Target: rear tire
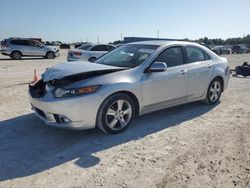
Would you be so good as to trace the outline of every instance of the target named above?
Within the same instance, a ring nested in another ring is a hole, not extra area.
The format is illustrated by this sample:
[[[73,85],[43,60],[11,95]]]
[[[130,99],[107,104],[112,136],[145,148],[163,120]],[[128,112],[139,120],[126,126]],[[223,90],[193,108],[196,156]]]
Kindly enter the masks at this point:
[[[54,59],[55,57],[54,53],[50,51],[48,53],[47,51],[46,58],[49,59]]]
[[[22,55],[21,52],[17,51],[13,51],[10,56],[13,60],[17,60],[21,59]]]
[[[105,100],[100,107],[98,112],[97,119],[97,127],[101,129],[103,131],[110,134],[117,134],[122,132],[126,130],[129,126],[133,119],[134,119],[136,110],[135,103],[128,95],[121,93],[117,93],[113,95],[112,95]]]
[[[208,88],[205,102],[208,104],[212,105],[216,103],[217,103],[220,98],[222,91],[222,82],[220,78],[215,78],[210,84]]]

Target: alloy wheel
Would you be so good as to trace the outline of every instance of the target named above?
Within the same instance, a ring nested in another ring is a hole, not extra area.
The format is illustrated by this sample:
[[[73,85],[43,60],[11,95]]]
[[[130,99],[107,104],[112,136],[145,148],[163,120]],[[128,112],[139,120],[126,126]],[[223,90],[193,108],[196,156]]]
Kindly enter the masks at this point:
[[[20,59],[21,58],[21,54],[18,52],[14,52],[12,55],[13,59]]]
[[[119,130],[126,126],[127,126],[131,119],[132,115],[132,108],[130,104],[127,100],[121,99],[119,99],[111,104],[106,114],[106,122],[108,127],[113,130]]]
[[[213,82],[209,90],[209,97],[211,101],[212,102],[213,102],[217,101],[221,94],[221,84],[220,82],[216,80],[216,81]]]

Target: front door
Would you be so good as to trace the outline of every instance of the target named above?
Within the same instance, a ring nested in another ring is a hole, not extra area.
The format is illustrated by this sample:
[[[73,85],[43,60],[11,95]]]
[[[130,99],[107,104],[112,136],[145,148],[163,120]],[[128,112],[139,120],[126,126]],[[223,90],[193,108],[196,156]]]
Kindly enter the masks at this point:
[[[165,106],[170,105],[181,102],[186,100],[188,85],[188,68],[184,61],[183,51],[183,47],[178,46],[176,47],[172,47],[165,50],[153,61],[156,62],[165,62],[168,66],[167,70],[163,72],[143,73],[142,80],[143,78],[143,101],[144,111],[154,110],[154,108],[164,107]]]
[[[41,45],[39,45],[39,43],[35,41],[32,40],[28,42],[30,42],[30,55],[33,56],[44,56],[46,55]]]

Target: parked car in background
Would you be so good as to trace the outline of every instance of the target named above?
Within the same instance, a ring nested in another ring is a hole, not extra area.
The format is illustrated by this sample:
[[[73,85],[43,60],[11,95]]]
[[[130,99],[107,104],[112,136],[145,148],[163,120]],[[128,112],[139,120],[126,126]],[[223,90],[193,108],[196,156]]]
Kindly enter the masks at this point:
[[[220,55],[220,53],[218,49],[211,49],[211,52],[212,50],[215,54]]]
[[[249,54],[250,52],[250,45],[247,45],[248,51]]]
[[[204,43],[197,43],[199,44],[206,47],[211,50],[211,47],[208,45]]]
[[[45,58],[52,59],[60,55],[59,53],[59,49],[58,49],[54,47],[50,47],[46,46],[40,42],[32,39],[20,38],[8,38],[10,39],[6,39],[1,42],[1,51],[0,49],[1,54],[9,56],[13,59],[21,59],[21,57],[26,56],[40,56]]]
[[[247,46],[243,45],[234,45],[232,48],[232,53],[241,53],[239,54],[244,53],[249,53],[249,48],[248,50]]]
[[[80,60],[93,62],[103,55],[115,49],[116,47],[112,45],[106,44],[85,44],[73,50],[69,50],[67,60],[70,61],[80,61]]]
[[[217,54],[230,54],[230,52],[231,52],[229,48],[222,46],[219,46],[212,48],[212,52],[213,51]]]
[[[113,134],[119,133],[127,129],[134,117],[162,109],[194,101],[202,100],[211,105],[215,104],[220,98],[221,94],[227,87],[230,75],[230,69],[226,58],[220,57],[207,48],[195,43],[176,41],[148,41],[146,42],[137,42],[124,45],[106,54],[94,63],[86,62],[76,62],[59,64],[47,69],[43,75],[41,80],[34,84],[29,86],[29,96],[32,107],[37,116],[49,125],[61,128],[76,129],[88,129],[98,127],[105,132]]]

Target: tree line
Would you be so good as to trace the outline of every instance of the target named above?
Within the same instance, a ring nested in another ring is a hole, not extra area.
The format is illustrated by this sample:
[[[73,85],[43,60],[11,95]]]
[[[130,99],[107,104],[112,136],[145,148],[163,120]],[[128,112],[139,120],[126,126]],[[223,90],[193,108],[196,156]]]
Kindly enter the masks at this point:
[[[250,35],[247,35],[245,36],[241,38],[242,37],[234,38],[229,38],[225,40],[219,38],[215,39],[210,39],[206,37],[198,39],[199,40],[194,40],[194,42],[205,43],[203,44],[210,45],[230,45],[243,44],[250,45]],[[187,40],[189,39],[184,39]]]

